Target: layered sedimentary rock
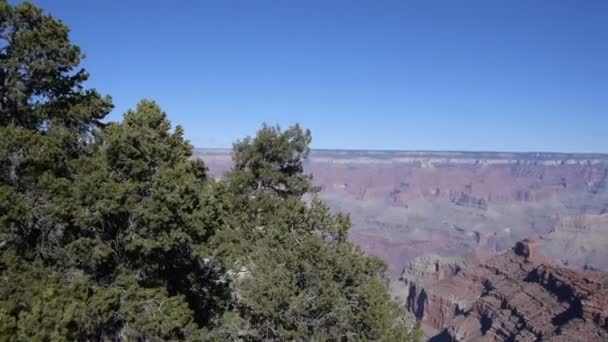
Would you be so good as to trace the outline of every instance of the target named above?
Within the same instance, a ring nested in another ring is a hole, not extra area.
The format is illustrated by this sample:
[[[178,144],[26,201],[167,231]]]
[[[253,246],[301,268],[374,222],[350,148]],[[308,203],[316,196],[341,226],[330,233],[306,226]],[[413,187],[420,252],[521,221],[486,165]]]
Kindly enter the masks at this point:
[[[541,237],[549,256],[573,267],[608,269],[608,249],[603,241],[608,241],[608,231],[591,216],[603,216],[608,219],[608,155],[594,154],[453,152],[361,151],[321,151],[313,150],[305,166],[306,171],[313,174],[315,183],[322,188],[320,195],[334,210],[350,213],[353,225],[348,238],[369,253],[380,257],[387,262],[393,279],[398,277],[404,263],[422,254],[431,253],[446,256],[459,257],[476,250],[496,252],[508,249],[516,242],[527,237]],[[230,150],[197,150],[197,156],[203,158],[213,175],[220,177],[231,165]],[[586,216],[585,229],[579,229],[579,216]]]
[[[461,258],[422,257],[414,260],[405,268],[400,279],[407,295],[405,306],[437,334],[431,340],[438,341],[608,341],[608,277],[607,273],[569,269],[555,264],[544,256],[538,241],[524,240],[519,242],[509,251],[493,256],[479,254]]]
[[[322,190],[320,195],[336,210],[350,213],[354,225],[349,238],[369,253],[379,256],[387,262],[394,278],[401,276],[400,281],[392,283],[394,293],[402,298],[409,311],[423,321],[427,332],[437,341],[535,341],[539,340],[574,341],[608,341],[608,295],[606,275],[598,272],[573,270],[565,267],[608,270],[608,155],[543,153],[409,152],[356,151],[313,151],[305,166]],[[219,177],[230,168],[231,158],[228,150],[199,150],[197,155],[204,159],[212,174]],[[525,237],[535,237],[539,241],[527,240],[514,244]],[[402,273],[403,263],[413,259]],[[429,252],[436,255],[418,257]]]
[[[390,201],[397,205],[407,205],[408,201],[424,197],[435,197],[456,200],[463,198],[462,203],[479,205],[480,201],[485,204],[512,202],[534,202],[548,198],[558,193],[582,190],[596,193],[606,188],[608,180],[608,155],[602,154],[530,153],[466,152],[374,151],[313,150],[306,164],[307,171],[314,173],[316,183],[326,192],[342,194],[349,197],[364,200],[380,199]],[[204,159],[213,174],[220,175],[231,167],[230,150],[196,150],[197,156]]]

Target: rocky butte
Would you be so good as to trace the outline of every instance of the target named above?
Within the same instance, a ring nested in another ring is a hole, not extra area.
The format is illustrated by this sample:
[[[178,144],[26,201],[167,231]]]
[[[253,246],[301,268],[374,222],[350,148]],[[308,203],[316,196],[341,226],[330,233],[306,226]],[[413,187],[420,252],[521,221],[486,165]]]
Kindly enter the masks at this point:
[[[408,310],[424,323],[432,341],[608,341],[608,274],[599,272],[569,269],[555,264],[545,257],[538,241],[526,239],[515,244],[512,249],[493,256],[476,253],[462,258],[420,257],[411,262],[403,271],[397,289],[405,298]]]

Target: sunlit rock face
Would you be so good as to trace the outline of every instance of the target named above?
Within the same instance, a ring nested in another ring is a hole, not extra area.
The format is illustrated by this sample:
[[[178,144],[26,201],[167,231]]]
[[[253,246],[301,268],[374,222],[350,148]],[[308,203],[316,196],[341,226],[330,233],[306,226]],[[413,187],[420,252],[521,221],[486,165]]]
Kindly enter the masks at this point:
[[[400,278],[401,292],[407,294],[405,301],[406,308],[425,324],[431,338],[435,341],[608,341],[608,277],[607,273],[570,269],[554,264],[544,255],[539,241],[527,239],[516,243],[511,250],[492,256],[471,255],[461,258],[443,259],[424,257],[417,258],[405,267]]]

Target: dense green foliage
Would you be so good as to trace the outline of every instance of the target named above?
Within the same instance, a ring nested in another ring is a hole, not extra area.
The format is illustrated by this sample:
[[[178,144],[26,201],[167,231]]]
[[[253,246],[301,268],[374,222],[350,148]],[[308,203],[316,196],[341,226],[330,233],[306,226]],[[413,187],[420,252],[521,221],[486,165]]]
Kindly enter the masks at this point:
[[[192,149],[179,126],[172,129],[165,113],[152,101],[141,101],[135,110],[126,113],[121,123],[102,124],[100,120],[111,110],[111,100],[83,87],[87,72],[77,69],[83,54],[69,41],[67,27],[29,3],[14,6],[0,0],[0,340],[250,340],[371,340],[404,341],[414,338],[406,330],[399,308],[389,299],[383,263],[365,255],[345,239],[350,225],[348,217],[331,212],[315,195],[316,190],[302,168],[312,136],[297,125],[286,130],[264,126],[254,138],[247,138],[234,144],[234,167],[220,182],[208,178],[203,163],[193,158]]]

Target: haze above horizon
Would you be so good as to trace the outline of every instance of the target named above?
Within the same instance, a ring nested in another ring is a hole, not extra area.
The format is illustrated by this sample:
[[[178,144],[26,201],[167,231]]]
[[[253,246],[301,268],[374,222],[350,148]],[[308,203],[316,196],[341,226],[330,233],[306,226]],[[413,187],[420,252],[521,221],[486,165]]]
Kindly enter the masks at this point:
[[[173,123],[184,126],[187,138],[198,148],[225,148],[238,139],[254,133],[263,122],[285,126],[297,122],[313,131],[313,149],[472,151],[538,151],[608,153],[608,1],[517,1],[501,2],[475,1],[243,1],[144,1],[102,2],[34,0],[38,4],[71,27],[71,37],[88,56],[83,65],[91,74],[90,85],[113,97],[116,108],[108,119],[117,120],[142,97],[155,100],[165,109]]]

